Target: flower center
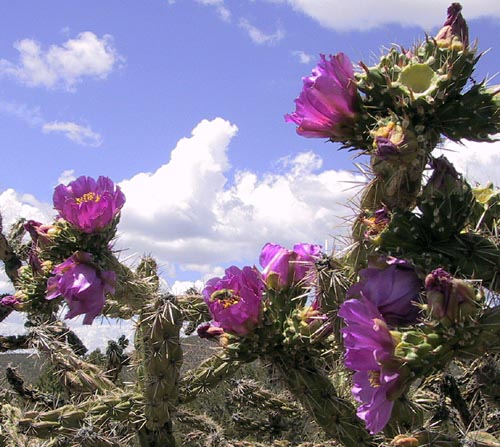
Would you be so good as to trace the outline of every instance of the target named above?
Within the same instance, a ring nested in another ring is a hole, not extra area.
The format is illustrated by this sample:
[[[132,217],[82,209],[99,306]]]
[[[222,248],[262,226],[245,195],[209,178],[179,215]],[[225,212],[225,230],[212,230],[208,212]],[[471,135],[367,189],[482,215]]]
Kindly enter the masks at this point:
[[[89,202],[98,202],[101,200],[101,196],[93,192],[90,192],[86,193],[80,197],[75,198],[75,202],[79,205],[82,203]]]
[[[380,371],[369,371],[369,375],[368,379],[371,386],[375,388],[377,388],[381,386],[380,379]]]
[[[228,289],[224,289],[213,292],[211,296],[211,301],[218,301],[222,305],[224,309],[236,304],[240,301],[240,297],[234,294],[234,290]]]

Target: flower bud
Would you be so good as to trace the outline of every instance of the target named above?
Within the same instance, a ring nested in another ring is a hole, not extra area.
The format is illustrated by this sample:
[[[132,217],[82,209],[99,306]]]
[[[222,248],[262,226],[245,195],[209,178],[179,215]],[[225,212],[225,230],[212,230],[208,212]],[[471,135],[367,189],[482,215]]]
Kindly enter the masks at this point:
[[[308,279],[308,275],[311,271],[314,265],[314,261],[319,257],[321,248],[319,245],[301,243],[294,246],[293,250],[289,250],[277,244],[267,243],[262,249],[259,260],[260,264],[263,268],[262,276],[267,286],[271,289],[277,290],[291,287],[295,287]]]

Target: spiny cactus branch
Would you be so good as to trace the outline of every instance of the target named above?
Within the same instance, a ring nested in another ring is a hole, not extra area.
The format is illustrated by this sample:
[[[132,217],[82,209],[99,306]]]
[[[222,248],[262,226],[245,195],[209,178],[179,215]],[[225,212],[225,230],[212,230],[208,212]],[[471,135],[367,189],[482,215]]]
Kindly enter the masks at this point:
[[[31,346],[46,354],[52,364],[58,372],[62,384],[67,388],[69,392],[83,395],[87,394],[102,393],[116,388],[115,384],[105,376],[105,372],[95,365],[84,361],[76,355],[68,345],[58,340],[50,326],[45,328],[38,327],[32,328]]]
[[[13,350],[24,349],[29,349],[30,337],[29,335],[14,335],[12,336],[0,336],[0,352],[4,352]]]
[[[200,394],[208,391],[224,380],[232,376],[245,362],[232,359],[226,351],[221,350],[203,362],[196,368],[187,372],[187,374],[181,379],[179,389],[179,400],[182,405],[193,400]]]
[[[44,439],[50,438],[55,434],[72,436],[75,430],[87,424],[99,426],[115,421],[125,423],[131,432],[140,428],[143,424],[141,395],[126,391],[121,393],[116,392],[98,396],[93,396],[80,403],[66,405],[53,410],[44,412],[34,411],[28,411],[18,421],[21,432]]]

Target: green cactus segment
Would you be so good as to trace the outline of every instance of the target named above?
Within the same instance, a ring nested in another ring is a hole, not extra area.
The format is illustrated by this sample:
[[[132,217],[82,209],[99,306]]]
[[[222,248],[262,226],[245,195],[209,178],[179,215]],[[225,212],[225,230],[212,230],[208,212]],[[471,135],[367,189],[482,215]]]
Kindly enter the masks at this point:
[[[329,378],[316,368],[311,361],[300,365],[295,364],[291,359],[281,357],[274,362],[281,373],[282,378],[290,391],[314,417],[315,420],[327,435],[339,441],[346,447],[373,446],[377,445],[363,426],[362,422],[356,415],[352,404],[338,396]]]
[[[459,96],[455,102],[447,104],[438,111],[437,119],[437,123],[442,133],[451,140],[458,141],[463,139],[481,142],[486,141],[487,143],[495,140],[491,137],[500,132],[500,86],[489,88],[483,82],[473,86],[471,89],[464,94]]]
[[[187,292],[185,295],[177,296],[176,299],[177,304],[182,313],[184,321],[188,321],[188,325],[184,330],[186,335],[189,335],[195,331],[198,325],[204,322],[210,321],[212,317],[209,312],[208,307],[204,301],[202,296],[194,290]]]
[[[140,274],[134,272],[129,268],[120,262],[112,253],[108,253],[104,259],[103,257],[104,270],[113,270],[117,276],[115,292],[112,298],[113,303],[107,307],[108,312],[114,310],[120,315],[121,310],[123,313],[130,312],[133,314],[138,314],[142,307],[151,300],[158,288],[158,281],[155,275],[144,277]]]
[[[441,163],[447,166],[442,173],[437,174],[440,178],[435,181],[429,181],[422,191],[417,203],[418,207],[421,211],[421,223],[429,233],[433,242],[436,241],[446,240],[455,235],[460,233],[465,226],[472,211],[475,201],[471,188],[465,180],[455,172],[453,167],[443,156],[435,162]]]
[[[208,391],[216,386],[224,380],[235,374],[244,363],[248,363],[248,360],[237,360],[232,357],[230,352],[222,350],[211,357],[207,359],[196,368],[190,371],[181,379],[180,383],[179,400],[181,404],[187,403],[193,400],[200,394]]]
[[[21,417],[22,419],[22,413],[19,407],[13,405],[2,403],[0,400],[0,446],[5,447],[16,447],[28,445],[29,441],[26,436],[18,431],[18,422]]]
[[[129,392],[113,393],[101,396],[96,396],[77,404],[66,405],[47,412],[29,411],[18,419],[18,425],[21,432],[44,439],[51,438],[55,435],[74,435],[76,429],[88,425],[101,426],[116,421],[128,424],[131,433],[138,429],[143,422],[140,411],[142,406],[140,394]]]
[[[155,303],[143,307],[136,334],[136,347],[141,357],[140,378],[140,387],[143,394],[144,406],[144,413],[146,420],[145,426],[139,433],[139,440],[142,446],[175,446],[172,417],[178,400],[178,393],[180,369],[182,364],[182,351],[179,338],[180,329],[182,324],[180,311],[170,299],[167,297],[158,299]]]

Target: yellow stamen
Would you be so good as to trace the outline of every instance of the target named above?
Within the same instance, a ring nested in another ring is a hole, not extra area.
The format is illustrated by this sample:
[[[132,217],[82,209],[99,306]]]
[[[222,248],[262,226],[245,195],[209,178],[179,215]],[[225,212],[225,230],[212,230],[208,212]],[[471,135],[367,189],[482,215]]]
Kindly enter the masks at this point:
[[[93,192],[88,192],[89,193],[85,193],[83,196],[76,198],[75,197],[75,201],[78,205],[84,202],[89,202],[93,201],[94,202],[98,202],[101,200],[101,196]]]
[[[368,377],[369,382],[372,387],[376,388],[381,386],[380,379],[380,371],[369,371],[369,379]]]
[[[212,294],[210,300],[213,301],[219,301],[222,305],[224,309],[225,309],[239,302],[240,298],[238,295],[235,295],[233,290],[229,289],[224,289],[216,291]]]

